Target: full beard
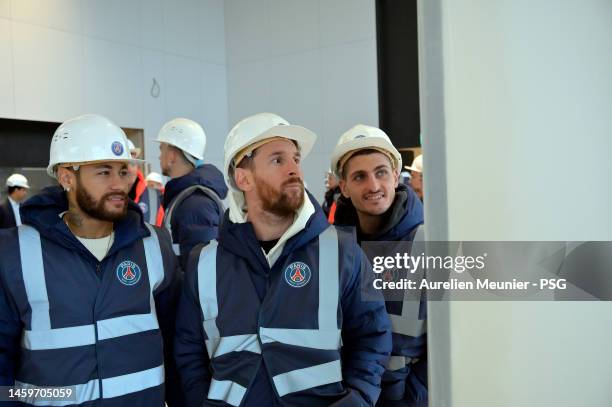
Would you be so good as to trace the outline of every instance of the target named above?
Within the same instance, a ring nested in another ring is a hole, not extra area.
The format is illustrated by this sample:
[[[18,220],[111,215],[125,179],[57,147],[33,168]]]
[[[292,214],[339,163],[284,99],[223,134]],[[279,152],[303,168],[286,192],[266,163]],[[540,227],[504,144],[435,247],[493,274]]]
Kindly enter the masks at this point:
[[[114,192],[105,194],[97,201],[93,198],[83,186],[84,185],[79,185],[76,192],[76,199],[79,206],[82,211],[91,217],[102,221],[113,222],[121,220],[127,216],[128,205],[127,204],[128,196],[126,193]],[[123,210],[115,212],[116,211],[110,211],[105,208],[106,199],[113,196],[121,196],[124,200],[124,205]]]
[[[302,180],[297,177],[293,177],[282,184],[278,191],[261,178],[256,178],[256,183],[259,197],[262,203],[262,209],[279,217],[283,218],[295,215],[303,203],[304,197],[304,189]],[[284,191],[284,187],[293,183],[299,183],[301,186],[300,190],[288,192]]]

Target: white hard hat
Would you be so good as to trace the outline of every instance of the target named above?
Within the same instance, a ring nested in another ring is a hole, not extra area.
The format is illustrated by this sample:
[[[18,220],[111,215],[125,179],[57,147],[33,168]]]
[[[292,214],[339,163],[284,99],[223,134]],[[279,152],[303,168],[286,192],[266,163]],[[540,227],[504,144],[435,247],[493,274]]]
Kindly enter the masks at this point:
[[[418,172],[422,173],[423,163],[423,159],[422,155],[417,155],[419,156],[415,157],[411,165],[412,166],[405,166],[404,168],[409,170]]]
[[[50,148],[50,158],[46,173],[55,178],[55,170],[57,165],[66,164],[81,164],[95,162],[115,161],[134,162],[141,162],[142,160],[132,159],[127,148],[127,139],[123,130],[108,119],[102,116],[93,114],[86,114],[66,121],[60,125],[53,135]]]
[[[206,136],[202,127],[196,122],[192,120],[184,118],[175,118],[164,124],[160,130],[157,138],[154,142],[166,143],[177,148],[199,160],[203,160],[206,144]]]
[[[9,187],[17,187],[29,189],[30,187],[27,178],[20,174],[16,173],[9,176],[6,181],[6,186]]]
[[[271,138],[278,137],[294,140],[298,145],[302,159],[306,157],[311,150],[316,140],[316,134],[310,130],[300,126],[290,125],[288,121],[277,115],[272,113],[260,113],[241,120],[231,129],[226,140],[224,148],[224,173],[227,184],[235,188],[233,179],[230,179],[230,168],[236,155],[255,143]]]
[[[141,152],[141,149],[136,147],[132,141],[128,137],[127,139],[128,149],[130,153],[135,153],[136,157],[139,157]]]
[[[145,179],[146,182],[150,181],[155,182],[157,182],[163,185],[163,181],[162,177],[159,173],[155,172],[150,172]]]
[[[373,149],[378,150],[389,155],[392,160],[395,169],[401,168],[402,164],[401,154],[394,146],[385,132],[378,128],[362,124],[358,124],[346,132],[342,135],[333,151],[331,159],[331,168],[339,179],[340,178],[342,168],[338,168],[339,164],[344,166],[343,158],[350,152],[365,149]]]

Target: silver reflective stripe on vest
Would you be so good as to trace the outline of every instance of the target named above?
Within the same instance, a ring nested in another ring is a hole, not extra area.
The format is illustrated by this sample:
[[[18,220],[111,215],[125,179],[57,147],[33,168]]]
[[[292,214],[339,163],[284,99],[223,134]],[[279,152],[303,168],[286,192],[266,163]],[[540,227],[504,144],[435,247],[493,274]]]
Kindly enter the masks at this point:
[[[156,223],[158,204],[158,199],[157,190],[156,190],[152,188],[147,188],[148,197],[149,205],[149,220],[148,222],[153,225],[157,224]]]
[[[102,379],[103,398],[111,398],[141,391],[152,387],[156,387],[164,383],[164,366],[162,365],[154,368],[109,378]],[[99,388],[99,379],[94,379],[85,384],[75,386],[76,397],[76,401],[54,401],[27,399],[21,399],[21,401],[34,405],[47,406],[60,406],[78,404],[97,399],[100,397]],[[16,382],[16,387],[23,388],[38,388],[34,385]],[[65,386],[67,388],[73,386]]]
[[[91,345],[95,344],[95,330],[94,325],[79,326],[64,328],[60,328],[45,330],[24,331],[22,341],[22,346],[27,349],[34,350],[42,350],[66,348],[81,346]]]
[[[218,309],[216,283],[216,261],[218,242],[213,240],[201,251],[198,266],[198,286],[199,298],[204,320],[203,327],[208,339],[213,340],[221,337],[216,323],[216,319],[218,315]],[[213,354],[208,354],[212,358]]]
[[[26,293],[31,310],[31,330],[47,330],[51,329],[49,307],[43,263],[41,242],[39,233],[33,228],[28,226],[23,225],[18,227],[18,233],[22,271]]]
[[[102,398],[112,398],[144,390],[149,388],[158,386],[164,383],[164,367],[162,365],[157,367],[145,370],[110,378],[102,379]]]
[[[230,381],[220,381],[212,379],[209,389],[208,398],[215,400],[222,400],[233,406],[239,406],[245,394],[247,389],[237,383]]]
[[[95,379],[84,384],[80,384],[75,386],[58,387],[52,386],[55,389],[71,389],[74,393],[75,397],[71,396],[71,400],[45,400],[37,399],[34,397],[20,397],[19,400],[24,403],[37,406],[63,406],[81,404],[93,400],[100,399],[99,386],[99,379]],[[15,381],[15,387],[21,389],[42,389],[48,386],[38,386],[26,383]]]
[[[404,368],[408,365],[414,364],[418,362],[420,358],[413,358],[406,356],[391,356],[388,363],[385,366],[387,370],[399,370]]]
[[[399,370],[405,368],[407,363],[407,358],[404,356],[391,356],[386,366],[386,369],[394,371],[395,370]]]
[[[98,333],[98,340],[104,340],[146,331],[158,329],[159,327],[155,311],[154,304],[152,304],[151,313],[147,314],[132,315],[119,317],[97,321]]]
[[[342,381],[342,374],[340,360],[334,361],[288,372],[273,377],[274,384],[278,392],[281,397],[287,394],[331,383]]]
[[[163,281],[164,277],[164,272],[163,259],[157,234],[153,226],[146,224],[146,227],[150,230],[151,236],[147,238],[143,239],[143,243],[145,251],[145,255],[149,277],[150,285],[150,291],[152,294]]]
[[[334,226],[330,226],[319,236],[319,301],[318,318],[320,330],[338,330],[337,317],[339,285],[338,242],[337,232]]]
[[[256,334],[247,334],[245,335],[241,335],[229,336],[212,339],[207,339],[205,342],[208,353],[211,358],[220,356],[232,352],[239,352],[246,351],[254,353],[261,354],[261,349],[258,338]]]
[[[171,221],[174,211],[179,204],[197,190],[201,191],[209,198],[214,201],[218,208],[222,217],[225,210],[225,207],[222,201],[215,191],[202,185],[194,185],[187,188],[180,192],[169,204],[167,208],[165,208],[165,214],[162,223],[163,227],[168,230],[172,239],[173,239]],[[180,248],[178,244],[173,244],[173,248],[176,255],[180,256]]]
[[[392,332],[395,333],[414,337],[418,337],[426,332],[426,320],[419,320],[420,307],[421,303],[419,300],[405,300],[402,305],[402,314],[400,315],[389,314],[392,325]],[[414,236],[413,242],[424,242],[424,229],[423,225],[419,225]],[[404,297],[408,296],[408,290],[405,290]]]
[[[425,333],[426,329],[426,320],[418,320],[419,316],[420,302],[417,300],[408,300],[403,302],[402,307],[402,315],[389,314],[392,326],[392,332],[395,333],[414,337],[418,337]]]
[[[267,343],[278,342],[289,345],[306,347],[315,349],[328,350],[338,350],[341,346],[341,329],[336,329],[327,331],[319,330],[297,329],[273,328],[266,328],[262,327],[260,330],[260,335],[262,343]]]

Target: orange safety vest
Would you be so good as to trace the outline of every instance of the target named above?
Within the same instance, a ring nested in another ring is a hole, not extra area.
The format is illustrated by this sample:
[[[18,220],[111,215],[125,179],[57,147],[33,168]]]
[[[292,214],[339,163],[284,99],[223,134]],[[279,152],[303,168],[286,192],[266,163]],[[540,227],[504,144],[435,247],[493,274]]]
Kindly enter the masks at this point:
[[[331,205],[328,217],[328,221],[330,224],[334,224],[336,208],[337,208],[337,203],[335,200]]]

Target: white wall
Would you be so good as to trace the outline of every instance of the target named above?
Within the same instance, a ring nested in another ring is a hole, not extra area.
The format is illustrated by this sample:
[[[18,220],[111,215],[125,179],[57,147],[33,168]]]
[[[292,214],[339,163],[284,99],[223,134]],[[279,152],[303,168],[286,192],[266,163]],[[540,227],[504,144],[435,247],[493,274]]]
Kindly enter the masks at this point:
[[[419,1],[422,103],[424,139],[426,224],[429,238],[459,240],[612,240],[612,109],[612,3],[606,0],[554,1],[423,0]],[[430,311],[430,365],[432,406],[472,407],[487,406],[612,406],[610,379],[612,360],[612,303],[457,303],[435,304]]]
[[[323,179],[324,171],[328,168],[331,152],[341,134],[357,123],[378,125],[378,102],[376,53],[375,0],[225,0],[225,11],[228,75],[229,127],[248,115],[269,110],[284,117],[291,123],[306,126],[317,133],[318,140],[312,153],[304,162],[305,179],[311,192],[320,200],[324,193]]]
[[[228,129],[225,54],[224,0],[0,0],[0,113],[0,117],[61,122],[73,116],[90,112],[106,115],[122,127],[144,128],[146,141],[145,148],[146,159],[158,169],[158,146],[150,142],[165,121],[177,116],[184,116],[202,123],[208,135],[207,158],[218,164],[222,162],[222,145]],[[160,85],[161,95],[154,99],[150,94],[153,77]]]

